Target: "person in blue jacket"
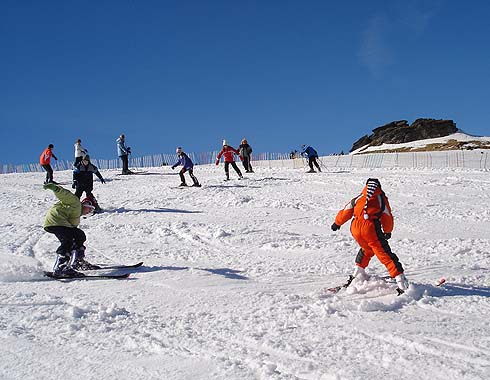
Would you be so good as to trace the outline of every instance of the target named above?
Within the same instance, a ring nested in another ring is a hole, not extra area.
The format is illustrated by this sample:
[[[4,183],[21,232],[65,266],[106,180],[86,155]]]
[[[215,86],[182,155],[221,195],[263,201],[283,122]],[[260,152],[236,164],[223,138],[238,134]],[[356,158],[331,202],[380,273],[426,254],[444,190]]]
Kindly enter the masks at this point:
[[[133,174],[134,173],[130,171],[128,167],[128,156],[131,152],[131,148],[126,146],[125,139],[125,135],[123,134],[122,133],[116,141],[117,143],[117,149],[118,155],[122,161],[123,168],[122,169],[122,174],[125,175],[129,174]]]
[[[171,167],[173,171],[177,166],[181,165],[183,166],[179,173],[180,178],[182,183],[178,186],[187,186],[184,175],[187,170],[194,184],[192,186],[201,187],[197,179],[193,173],[193,167],[194,165],[192,161],[188,156],[188,155],[184,153],[181,147],[177,147],[176,150],[179,160]]]
[[[314,173],[315,171],[313,167],[314,164],[320,173],[322,171],[321,170],[320,166],[317,161],[318,157],[318,154],[316,150],[310,146],[302,145],[302,149],[301,154],[304,157],[308,158],[308,162],[310,169],[307,173]]]

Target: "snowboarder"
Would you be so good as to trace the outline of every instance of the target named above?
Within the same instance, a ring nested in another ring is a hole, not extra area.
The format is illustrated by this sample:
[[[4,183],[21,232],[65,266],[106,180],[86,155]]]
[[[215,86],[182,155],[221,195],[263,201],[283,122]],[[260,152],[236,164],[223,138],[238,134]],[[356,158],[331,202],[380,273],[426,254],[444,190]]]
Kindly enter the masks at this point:
[[[80,216],[90,214],[94,209],[94,207],[80,202],[79,198],[69,191],[58,185],[50,183],[43,185],[44,189],[52,190],[59,201],[50,208],[45,218],[43,227],[46,232],[54,234],[61,244],[56,251],[57,256],[53,269],[54,275],[58,277],[71,277],[82,276],[76,269],[90,269],[94,266],[85,260],[85,247],[86,235],[78,226],[80,222]]]
[[[190,176],[193,181],[193,186],[197,187],[201,187],[197,179],[193,173],[193,167],[194,165],[192,161],[185,152],[184,153],[181,147],[177,147],[176,150],[179,160],[171,167],[173,171],[177,166],[181,165],[183,166],[179,173],[180,178],[182,183],[178,186],[187,186],[184,175],[185,172],[188,171]]]
[[[53,179],[53,170],[50,164],[51,158],[52,157],[56,160],[58,160],[56,156],[54,155],[53,150],[54,146],[53,144],[49,144],[47,148],[43,151],[40,157],[40,164],[47,173],[46,174],[46,179],[44,183],[44,184],[51,183],[56,183]]]
[[[80,199],[84,190],[88,199],[95,208],[95,212],[100,212],[101,210],[95,197],[92,192],[93,190],[93,175],[95,174],[100,180],[102,184],[105,184],[105,181],[97,167],[90,162],[90,155],[85,155],[80,163],[75,166],[73,174],[74,180],[72,188],[76,188],[75,195]]]
[[[307,172],[310,173],[315,173],[315,171],[313,167],[314,164],[320,173],[321,169],[317,161],[318,157],[318,154],[316,150],[310,146],[302,145],[301,157],[302,156],[308,158],[308,164],[310,168],[311,169]]]
[[[369,178],[364,188],[361,193],[350,201],[343,209],[339,211],[331,228],[333,231],[337,231],[341,226],[353,217],[352,223],[350,228],[352,235],[359,245],[360,249],[355,259],[356,267],[353,274],[349,279],[347,286],[353,278],[360,276],[360,278],[368,278],[365,270],[374,254],[388,271],[391,278],[395,278],[398,288],[399,294],[403,293],[408,287],[408,281],[404,274],[404,270],[397,256],[391,250],[388,241],[391,237],[394,225],[394,219],[391,212],[391,208],[385,193],[382,191],[380,181],[375,178]]]
[[[224,157],[226,180],[229,180],[229,165],[231,165],[237,173],[240,179],[244,178],[240,170],[237,166],[234,160],[234,154],[239,155],[239,152],[234,148],[228,145],[227,141],[223,139],[223,146],[221,150],[218,154],[216,161],[216,165],[218,165],[222,155]],[[239,156],[241,161],[243,159]]]
[[[75,166],[80,162],[81,162],[83,158],[87,153],[88,155],[88,150],[87,150],[81,146],[81,139],[77,139],[74,145],[74,150],[75,160],[73,166]]]
[[[247,173],[252,173],[254,172],[251,165],[251,157],[252,149],[247,140],[246,139],[242,139],[241,143],[238,148],[239,153],[242,158],[243,158],[242,163]]]
[[[129,170],[128,165],[129,167],[128,160],[128,156],[131,152],[131,148],[126,146],[125,139],[125,135],[123,134],[122,133],[116,141],[117,143],[117,147],[118,155],[122,162],[123,167],[122,170],[122,174],[125,175],[129,174],[133,174],[133,172]]]

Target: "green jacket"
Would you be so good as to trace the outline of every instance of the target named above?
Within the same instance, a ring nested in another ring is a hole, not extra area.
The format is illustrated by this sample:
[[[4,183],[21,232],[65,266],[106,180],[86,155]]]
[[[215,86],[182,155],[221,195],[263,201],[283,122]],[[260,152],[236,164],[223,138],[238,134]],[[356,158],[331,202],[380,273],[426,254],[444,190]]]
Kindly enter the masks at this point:
[[[44,185],[44,189],[49,189],[53,191],[55,195],[60,201],[51,207],[46,215],[43,227],[61,226],[72,227],[77,227],[80,222],[80,217],[82,213],[82,205],[78,197],[75,196],[72,192],[54,184]]]

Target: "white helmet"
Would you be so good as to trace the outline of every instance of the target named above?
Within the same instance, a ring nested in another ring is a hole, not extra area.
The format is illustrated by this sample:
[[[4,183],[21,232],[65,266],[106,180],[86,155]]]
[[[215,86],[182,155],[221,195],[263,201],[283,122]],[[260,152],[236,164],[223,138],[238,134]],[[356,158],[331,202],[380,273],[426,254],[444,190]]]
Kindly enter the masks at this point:
[[[177,147],[176,149],[176,153],[178,154],[182,153],[182,148],[181,147]]]
[[[224,146],[228,146],[228,144],[226,139],[224,139],[222,145]]]

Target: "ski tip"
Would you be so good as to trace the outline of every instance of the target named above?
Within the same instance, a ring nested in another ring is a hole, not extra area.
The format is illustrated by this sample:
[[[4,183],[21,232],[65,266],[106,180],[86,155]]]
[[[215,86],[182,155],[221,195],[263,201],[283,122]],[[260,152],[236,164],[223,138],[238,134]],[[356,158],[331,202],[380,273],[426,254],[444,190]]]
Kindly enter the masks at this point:
[[[446,279],[444,278],[440,278],[440,279],[436,281],[436,286],[440,286],[446,282]]]

